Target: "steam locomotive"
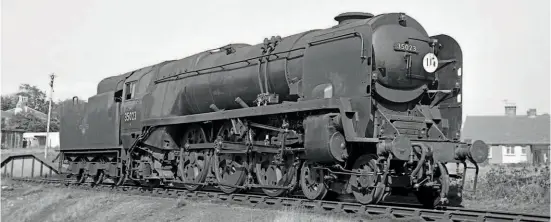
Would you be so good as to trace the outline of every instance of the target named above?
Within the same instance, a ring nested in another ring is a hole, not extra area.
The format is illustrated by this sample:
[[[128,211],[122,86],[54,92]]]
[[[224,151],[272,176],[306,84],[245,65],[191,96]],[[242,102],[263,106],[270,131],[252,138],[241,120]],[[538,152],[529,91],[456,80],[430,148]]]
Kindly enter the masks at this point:
[[[110,180],[119,185],[129,182],[145,186],[182,186],[189,190],[216,188],[226,193],[245,192],[255,188],[270,196],[285,196],[297,191],[310,199],[324,199],[331,193],[353,196],[359,203],[377,204],[390,194],[415,194],[421,204],[430,208],[446,204],[451,180],[446,164],[481,163],[487,159],[488,147],[483,141],[460,142],[461,117],[462,61],[461,47],[452,37],[445,35],[429,36],[421,24],[404,13],[373,14],[349,12],[334,17],[338,24],[326,29],[312,30],[286,37],[273,36],[256,45],[232,44],[199,53],[179,60],[168,61],[103,79],[98,85],[96,94],[84,102],[76,98],[63,104],[60,137],[62,161],[67,167],[66,174],[80,182],[90,178],[97,184]]]

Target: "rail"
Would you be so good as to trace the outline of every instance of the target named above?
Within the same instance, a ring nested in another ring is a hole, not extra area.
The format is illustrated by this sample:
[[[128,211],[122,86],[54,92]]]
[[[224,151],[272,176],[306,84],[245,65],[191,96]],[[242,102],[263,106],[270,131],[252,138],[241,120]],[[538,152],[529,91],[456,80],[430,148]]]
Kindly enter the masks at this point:
[[[424,209],[416,207],[397,206],[389,204],[385,205],[363,205],[358,203],[314,200],[305,199],[290,197],[271,197],[252,194],[227,194],[218,192],[204,191],[190,191],[178,188],[148,188],[137,186],[115,186],[107,184],[102,184],[94,186],[87,184],[78,185],[72,181],[68,181],[51,178],[14,178],[13,180],[30,183],[51,184],[64,184],[70,187],[80,189],[124,193],[134,195],[140,195],[164,197],[169,198],[182,198],[216,200],[223,201],[235,204],[243,204],[256,207],[269,207],[273,208],[292,207],[300,207],[322,212],[329,211],[336,213],[351,213],[370,216],[377,215],[388,215],[394,219],[403,218],[417,218],[427,221],[538,221],[550,221],[550,215],[538,215],[515,212],[492,211],[449,207],[444,210]]]

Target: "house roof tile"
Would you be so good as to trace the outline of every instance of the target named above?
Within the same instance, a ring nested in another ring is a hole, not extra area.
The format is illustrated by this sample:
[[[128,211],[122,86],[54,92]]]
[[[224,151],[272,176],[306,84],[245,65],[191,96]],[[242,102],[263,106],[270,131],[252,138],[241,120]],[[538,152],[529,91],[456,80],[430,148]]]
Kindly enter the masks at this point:
[[[534,117],[522,116],[467,116],[462,132],[462,140],[466,139],[481,140],[488,144],[502,145],[509,144],[550,144],[550,117],[548,113]]]

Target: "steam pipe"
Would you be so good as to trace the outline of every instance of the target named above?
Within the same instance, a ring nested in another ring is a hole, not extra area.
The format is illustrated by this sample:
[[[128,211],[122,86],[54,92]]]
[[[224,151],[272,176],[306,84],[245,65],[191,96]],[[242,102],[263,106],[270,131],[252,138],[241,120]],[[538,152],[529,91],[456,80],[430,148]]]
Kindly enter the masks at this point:
[[[425,160],[428,154],[429,154],[429,150],[427,146],[423,143],[416,143],[412,145],[415,146],[417,146],[421,148],[421,156],[416,167],[412,172],[410,176],[410,177],[413,181],[415,177],[419,172],[422,166],[425,162]]]
[[[262,58],[259,58],[258,67],[258,77],[259,85],[261,93],[262,94],[264,94],[264,90],[262,80],[261,78],[262,74]]]
[[[264,73],[265,91],[266,92],[264,93],[269,94],[268,79],[268,73],[269,59],[268,59],[269,57],[264,58],[266,59],[266,65],[264,67],[265,70]]]
[[[221,110],[214,104],[211,104],[209,107],[213,110],[217,112]]]
[[[383,174],[382,179],[379,184],[378,184],[374,194],[375,203],[376,203],[380,202],[383,198],[385,193],[385,187],[388,175],[389,174],[390,162],[393,158],[393,154],[391,153],[390,153],[387,159],[387,161],[385,165],[384,166],[384,170]]]
[[[249,108],[249,106],[239,97],[238,96],[235,100],[235,102],[242,106],[244,108]]]
[[[441,179],[441,190],[440,194],[441,202],[443,203],[447,203],[447,195],[449,191],[449,176],[446,167],[440,162],[437,163],[441,174],[442,181]]]

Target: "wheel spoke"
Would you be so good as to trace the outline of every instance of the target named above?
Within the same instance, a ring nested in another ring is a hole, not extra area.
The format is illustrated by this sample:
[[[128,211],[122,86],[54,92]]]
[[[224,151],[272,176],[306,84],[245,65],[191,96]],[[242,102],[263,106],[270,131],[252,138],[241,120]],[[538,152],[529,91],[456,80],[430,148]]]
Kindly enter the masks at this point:
[[[214,157],[215,176],[219,184],[227,184],[233,186],[227,186],[221,185],[219,186],[222,191],[226,193],[232,193],[237,192],[241,189],[235,186],[241,186],[244,184],[247,174],[247,170],[245,166],[248,166],[246,154],[231,154],[217,153]],[[222,138],[223,141],[240,142],[237,138],[231,135],[230,130],[232,126],[229,121],[224,123],[218,132],[217,137]]]
[[[435,181],[439,186],[438,190],[432,187],[428,187],[422,186],[418,191],[414,192],[418,200],[425,208],[429,208],[431,209],[441,204],[441,200],[447,202],[447,199],[442,199],[442,196],[446,197],[449,190],[449,177],[446,170],[445,165],[441,163],[437,163],[437,167],[435,168],[433,173],[435,176]],[[424,167],[422,169],[424,172],[428,169]]]
[[[301,169],[300,179],[300,183],[303,194],[309,199],[316,200],[324,199],[328,192],[323,180],[319,180],[320,177],[323,178],[323,171],[320,169],[313,169],[313,165],[309,162],[304,162]]]
[[[377,174],[379,171],[376,160],[375,156],[370,154],[366,154],[359,157],[355,162],[353,167],[353,171],[363,174],[375,174],[373,175],[360,175],[362,176],[352,175],[349,182],[352,186],[352,192],[355,197],[357,201],[363,204],[373,204],[379,201],[381,192],[378,191],[380,185]]]
[[[179,176],[181,180],[185,183],[204,183],[206,179],[208,172],[207,168],[210,167],[210,150],[197,150],[187,151],[182,149],[180,155],[179,172]],[[204,143],[208,142],[206,135],[203,129],[198,125],[192,125],[184,132],[184,136],[182,137],[181,146],[183,147],[187,144],[191,144]],[[192,184],[183,184],[187,189],[192,191],[197,190],[203,187],[202,185]]]
[[[293,179],[297,172],[297,168],[293,166],[294,156],[285,156],[282,165],[275,165],[273,162],[276,156],[273,154],[266,154],[256,159],[255,170],[255,174],[257,178],[260,185],[277,186],[285,187],[288,189],[276,189],[262,188],[263,192],[269,196],[281,196],[287,193],[293,189],[296,185],[297,181]]]

